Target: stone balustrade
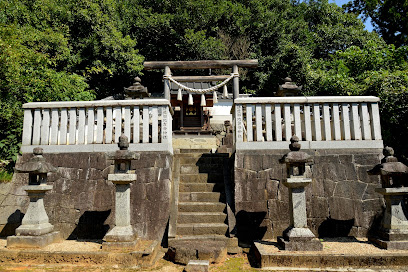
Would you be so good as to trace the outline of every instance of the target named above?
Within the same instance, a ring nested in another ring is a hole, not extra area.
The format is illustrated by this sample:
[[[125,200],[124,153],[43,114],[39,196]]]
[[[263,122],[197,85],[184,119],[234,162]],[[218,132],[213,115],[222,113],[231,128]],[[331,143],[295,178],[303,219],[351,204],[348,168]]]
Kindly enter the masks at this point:
[[[378,103],[380,98],[370,96],[318,96],[314,97],[276,97],[254,98],[235,98],[233,112],[234,116],[236,149],[246,150],[253,149],[286,149],[291,135],[298,136],[304,149],[317,149],[356,148],[383,148],[381,133],[380,120]]]
[[[136,151],[172,151],[171,145],[172,135],[172,109],[168,100],[162,99],[145,99],[141,100],[112,100],[69,102],[36,102],[24,104],[24,121],[22,147],[22,153],[31,153],[34,147],[41,146],[47,153],[60,152],[103,152],[116,150],[119,136],[123,133],[130,139],[130,149]]]

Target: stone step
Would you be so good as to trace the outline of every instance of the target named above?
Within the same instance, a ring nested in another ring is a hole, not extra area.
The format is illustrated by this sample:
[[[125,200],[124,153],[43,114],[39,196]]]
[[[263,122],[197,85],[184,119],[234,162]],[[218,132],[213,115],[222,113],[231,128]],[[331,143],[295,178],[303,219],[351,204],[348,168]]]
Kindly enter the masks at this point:
[[[225,157],[208,157],[203,155],[201,156],[181,156],[180,159],[180,165],[198,165],[196,166],[203,165],[217,165],[222,166],[224,162]]]
[[[180,183],[179,186],[179,192],[223,192],[224,190],[224,184],[222,183]]]
[[[225,197],[219,192],[180,192],[179,195],[179,201],[184,202],[217,202],[224,201]]]
[[[218,202],[179,202],[178,205],[178,211],[181,212],[223,212],[226,208],[226,204]]]
[[[221,165],[213,165],[215,164],[207,165],[203,164],[201,165],[180,165],[180,173],[181,175],[185,174],[189,174],[210,173],[218,173],[222,174],[223,170],[223,166]]]
[[[238,244],[238,239],[235,237],[228,237],[224,235],[196,235],[188,236],[190,235],[185,235],[183,236],[177,236],[174,238],[169,238],[169,245],[177,241],[195,241],[199,244],[201,244],[203,240],[204,241],[220,241],[224,242],[224,243],[227,248],[227,252],[230,253],[234,254],[241,253],[242,251]]]
[[[255,266],[259,268],[259,271],[340,271],[359,271],[363,272],[386,271],[407,271],[408,261],[406,254],[398,254],[385,250],[381,253],[365,252],[365,249],[358,253],[350,253],[348,250],[348,242],[342,242],[341,251],[336,253],[330,251],[335,249],[331,249],[324,253],[322,251],[310,252],[306,254],[290,251],[275,251],[276,247],[269,242],[258,241],[254,241],[251,248],[252,261]]]
[[[180,149],[180,154],[184,154],[195,153],[201,154],[206,153],[210,153],[211,151],[211,149],[210,148],[198,149],[192,148],[188,148],[190,149]]]
[[[188,264],[191,260],[206,260],[211,263],[219,263],[224,261],[227,255],[227,252],[224,241],[207,240],[203,240],[199,243],[195,240],[180,240],[174,239],[169,241],[168,251],[166,255],[166,259],[176,263],[184,264]],[[193,271],[208,271],[207,269],[201,270],[190,270]],[[187,268],[183,271],[187,272]]]
[[[224,235],[216,235],[212,234],[208,235],[209,234],[205,235],[191,235],[177,236],[172,240],[177,240],[181,241],[186,240],[195,240],[199,242],[204,240],[209,241],[223,241],[228,248],[236,250],[239,246],[238,245],[238,239],[235,237],[228,237]],[[169,238],[169,240],[169,245],[171,242]],[[237,253],[235,252],[230,252],[233,253]]]
[[[191,223],[189,224],[177,224],[177,235],[183,235],[181,236],[188,235],[225,235],[227,231],[228,227],[226,224],[222,223]]]
[[[204,152],[200,152],[200,150],[194,149],[181,149],[179,153],[173,155],[181,158],[182,157],[194,157],[213,158],[229,158],[229,154],[227,153],[218,153]]]
[[[180,212],[179,214],[178,212],[178,217],[177,224],[199,223],[224,223],[226,219],[227,215],[221,212],[215,212],[217,213],[211,212]]]
[[[180,182],[183,183],[206,183],[208,182],[213,183],[222,183],[224,182],[224,178],[222,173],[198,173],[194,174],[181,174],[180,177]]]

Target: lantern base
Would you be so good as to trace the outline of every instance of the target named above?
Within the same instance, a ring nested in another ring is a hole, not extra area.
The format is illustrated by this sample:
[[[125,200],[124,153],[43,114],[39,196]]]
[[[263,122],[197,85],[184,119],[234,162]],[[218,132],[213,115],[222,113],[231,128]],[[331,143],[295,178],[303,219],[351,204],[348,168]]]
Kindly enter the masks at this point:
[[[289,228],[283,233],[283,237],[278,237],[278,243],[284,250],[293,251],[321,251],[323,248],[322,244],[308,228]]]
[[[52,243],[59,242],[61,242],[61,238],[59,230],[54,232],[51,232],[43,235],[37,236],[11,236],[7,237],[7,248],[41,248],[46,246]]]

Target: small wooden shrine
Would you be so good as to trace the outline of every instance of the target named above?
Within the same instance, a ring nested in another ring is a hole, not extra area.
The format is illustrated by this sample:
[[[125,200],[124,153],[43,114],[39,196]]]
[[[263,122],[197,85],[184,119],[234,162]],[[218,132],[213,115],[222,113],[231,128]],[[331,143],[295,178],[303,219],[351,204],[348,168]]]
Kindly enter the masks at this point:
[[[170,101],[175,113],[173,117],[173,132],[182,134],[191,133],[205,134],[211,132],[209,124],[210,115],[208,109],[218,102],[218,98],[231,99],[239,98],[239,67],[252,68],[258,67],[258,60],[202,60],[200,61],[147,61],[144,64],[146,70],[157,69],[164,69],[164,97]],[[200,69],[231,69],[231,75],[184,76],[172,76],[172,70],[197,70]],[[228,87],[232,88],[232,95],[228,94]]]

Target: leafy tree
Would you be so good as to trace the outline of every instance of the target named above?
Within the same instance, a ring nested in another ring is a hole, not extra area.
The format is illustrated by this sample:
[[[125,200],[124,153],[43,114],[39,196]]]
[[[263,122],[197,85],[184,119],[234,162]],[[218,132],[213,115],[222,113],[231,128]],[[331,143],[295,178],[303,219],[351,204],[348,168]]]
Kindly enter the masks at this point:
[[[15,161],[19,148],[19,143],[21,138],[22,116],[22,104],[26,102],[37,101],[82,100],[89,100],[94,98],[94,92],[87,90],[88,85],[81,75],[54,70],[60,59],[64,60],[69,53],[66,41],[60,34],[52,31],[38,31],[30,27],[20,27],[16,25],[0,25],[0,109],[0,150],[1,158]]]
[[[391,127],[402,123],[406,115],[407,64],[407,52],[405,47],[396,48],[388,45],[377,33],[365,31],[362,21],[357,17],[359,13],[349,13],[327,0],[206,0],[126,0],[0,0],[0,117],[0,159],[11,159],[18,149],[22,123],[22,103],[33,101],[86,100],[105,97],[122,91],[124,86],[130,85],[133,76],[142,74],[142,60],[177,60],[258,58],[260,65],[259,69],[241,70],[241,90],[263,96],[271,96],[283,78],[289,75],[299,84],[303,85],[306,94],[342,95],[357,95],[370,94],[382,97],[383,127],[388,129],[384,134],[388,142],[406,137],[405,130],[394,131]],[[143,71],[143,83],[152,92],[162,92],[162,71]],[[209,71],[195,71],[191,73],[202,74]]]
[[[378,44],[372,41],[362,47],[352,46],[344,50],[338,51],[333,54],[330,61],[322,62],[316,61],[308,73],[307,78],[306,91],[311,95],[372,95],[377,96],[381,99],[380,104],[380,113],[383,137],[386,145],[392,146],[397,142],[401,142],[408,137],[408,130],[406,124],[406,120],[408,120],[408,47],[405,46],[397,48],[393,45],[388,45],[384,43]],[[408,147],[401,145],[398,153],[408,160]]]
[[[408,45],[408,0],[354,0],[351,2],[344,6],[350,12],[361,14],[366,20],[369,16],[374,24],[375,29],[384,39],[387,43],[394,44],[398,46],[404,45]]]

